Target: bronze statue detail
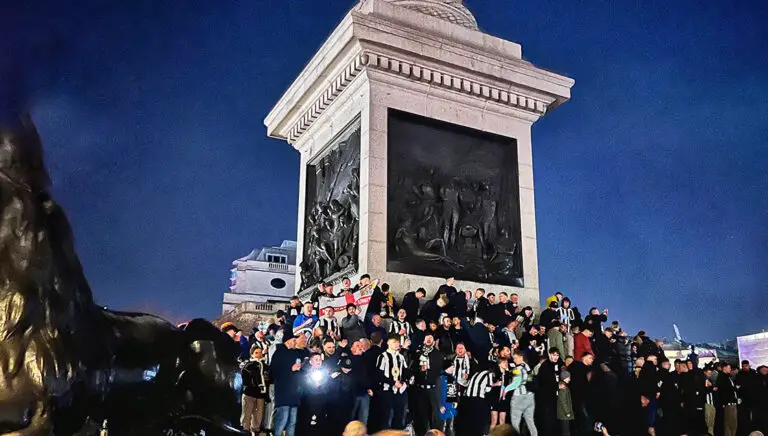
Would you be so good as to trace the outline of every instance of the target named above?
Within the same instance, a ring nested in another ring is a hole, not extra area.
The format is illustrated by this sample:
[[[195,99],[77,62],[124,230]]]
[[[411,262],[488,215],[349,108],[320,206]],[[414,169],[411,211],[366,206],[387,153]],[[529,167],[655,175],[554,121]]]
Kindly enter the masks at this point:
[[[359,199],[360,132],[358,127],[348,130],[330,147],[330,151],[317,162],[307,166],[306,204],[303,259],[300,265],[301,289],[307,289],[340,272],[357,268],[358,255]]]
[[[396,111],[390,109],[388,132],[388,199],[387,208],[388,234],[387,271],[444,277],[523,287],[519,198],[516,144],[513,140]]]
[[[18,436],[57,435],[96,435],[105,422],[110,434],[178,435],[183,434],[241,434],[229,424],[237,420],[239,386],[236,343],[205,320],[195,320],[184,330],[152,315],[109,311],[95,304],[74,247],[71,228],[63,211],[48,193],[49,178],[43,163],[42,143],[30,119],[26,117],[17,125],[0,127],[0,304],[0,433]]]

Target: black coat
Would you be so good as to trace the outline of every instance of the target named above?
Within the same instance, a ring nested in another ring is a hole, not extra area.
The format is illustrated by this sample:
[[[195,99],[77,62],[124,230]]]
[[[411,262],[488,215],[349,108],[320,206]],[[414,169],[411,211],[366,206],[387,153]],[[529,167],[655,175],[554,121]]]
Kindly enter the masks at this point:
[[[412,324],[414,323],[418,315],[420,304],[415,292],[407,292],[403,298],[401,307],[405,310],[407,315],[406,317],[408,321]]]

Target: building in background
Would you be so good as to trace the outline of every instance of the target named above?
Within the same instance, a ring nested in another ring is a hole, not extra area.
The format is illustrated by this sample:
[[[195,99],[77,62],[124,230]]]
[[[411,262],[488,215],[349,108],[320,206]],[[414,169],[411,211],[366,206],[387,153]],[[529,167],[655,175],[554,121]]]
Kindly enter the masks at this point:
[[[277,310],[284,309],[294,293],[296,253],[296,241],[285,240],[279,246],[265,247],[258,250],[254,250],[248,255],[234,261],[230,279],[230,291],[224,294],[221,320],[231,321],[244,330],[272,317]]]
[[[768,331],[745,336],[741,336],[737,338],[739,357],[741,361],[745,360],[749,361],[753,368],[763,365],[768,365]]]

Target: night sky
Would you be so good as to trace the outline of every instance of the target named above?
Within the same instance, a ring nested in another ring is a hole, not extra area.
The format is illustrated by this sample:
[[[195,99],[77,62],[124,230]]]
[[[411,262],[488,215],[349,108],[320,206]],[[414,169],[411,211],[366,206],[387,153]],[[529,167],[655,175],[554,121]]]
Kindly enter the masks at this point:
[[[562,290],[585,312],[591,305],[605,307],[631,331],[643,328],[656,336],[672,336],[672,322],[678,323],[686,340],[717,340],[762,330],[768,303],[768,104],[768,5],[763,1],[705,2],[656,0],[639,2],[577,1],[466,0],[484,31],[522,44],[524,59],[576,79],[572,100],[536,123],[533,132],[540,280],[543,296]],[[112,308],[151,311],[175,320],[219,315],[232,261],[255,248],[295,238],[299,157],[289,144],[266,138],[263,118],[355,0],[155,1],[88,2],[52,1],[2,2],[3,35],[0,39],[0,96],[5,109],[25,101],[43,137],[56,198],[63,204],[74,226],[77,247],[98,301]]]

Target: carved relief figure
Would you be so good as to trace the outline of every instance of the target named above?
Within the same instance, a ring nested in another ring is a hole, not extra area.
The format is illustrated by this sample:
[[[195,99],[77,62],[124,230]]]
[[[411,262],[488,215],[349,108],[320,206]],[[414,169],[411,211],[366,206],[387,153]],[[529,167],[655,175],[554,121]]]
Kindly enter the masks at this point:
[[[440,122],[391,111],[388,135],[389,170],[388,197],[389,249],[387,271],[485,281],[504,285],[523,286],[522,258],[520,252],[519,203],[516,144],[514,140],[446,125]]]
[[[359,216],[359,159],[360,147],[359,127],[346,131],[330,148],[329,152],[316,163],[308,165],[307,176],[306,204],[304,252],[300,275],[302,280],[301,289],[306,289],[342,271],[357,267]]]

